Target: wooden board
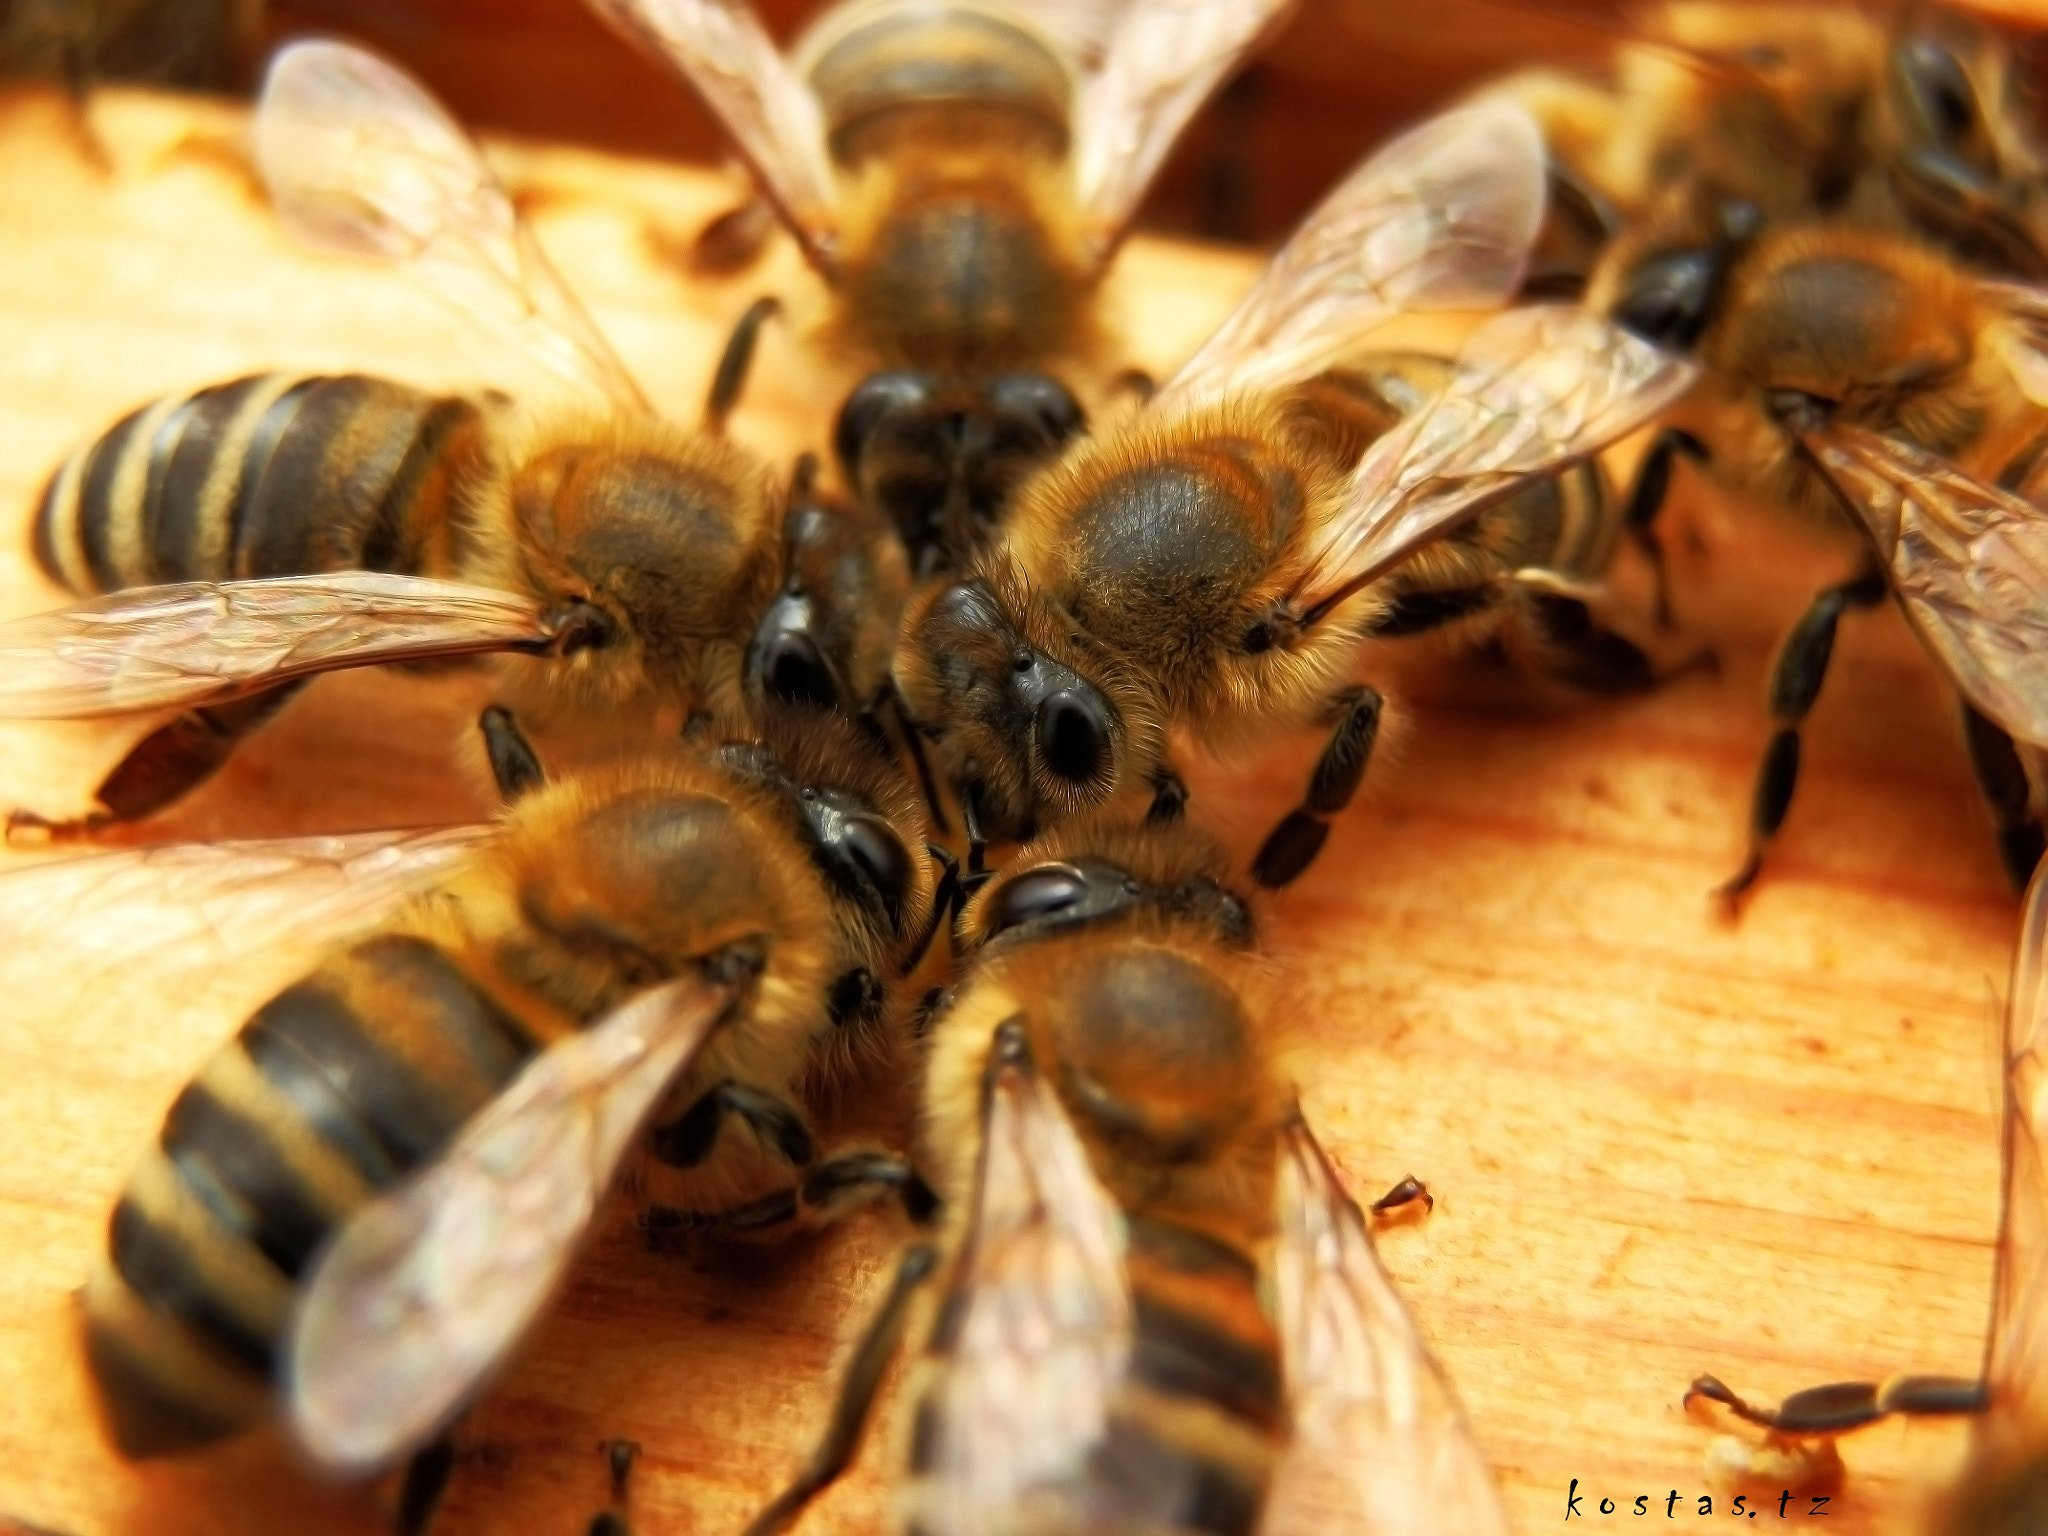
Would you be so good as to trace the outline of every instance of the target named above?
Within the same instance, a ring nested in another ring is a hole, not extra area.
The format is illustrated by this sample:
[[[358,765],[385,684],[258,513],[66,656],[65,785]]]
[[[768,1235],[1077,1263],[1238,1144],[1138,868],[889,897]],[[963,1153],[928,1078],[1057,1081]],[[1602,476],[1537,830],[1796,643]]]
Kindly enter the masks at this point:
[[[1722,922],[1705,894],[1738,860],[1770,645],[1841,557],[1700,496],[1681,509],[1673,552],[1686,644],[1712,645],[1722,666],[1626,704],[1540,698],[1511,675],[1393,647],[1360,663],[1399,703],[1399,737],[1313,874],[1278,904],[1267,927],[1300,988],[1297,1072],[1308,1110],[1360,1192],[1415,1172],[1439,1194],[1434,1216],[1385,1235],[1384,1254],[1462,1393],[1522,1530],[1557,1524],[1577,1478],[1591,1526],[1626,1522],[1637,1494],[1694,1511],[1713,1428],[1680,1411],[1685,1382],[1704,1368],[1764,1397],[1839,1376],[1975,1368],[1987,1305],[1996,1199],[1994,1030],[2015,917],[1937,679],[1893,613],[1851,617],[1809,738],[1809,772],[1769,881],[1738,926]],[[524,362],[396,279],[288,250],[236,166],[232,111],[110,92],[93,109],[114,170],[84,161],[50,97],[0,102],[0,616],[53,601],[25,554],[32,498],[60,455],[142,400],[264,367],[375,369],[427,385],[545,389]],[[538,1340],[476,1416],[442,1532],[578,1531],[605,1496],[601,1438],[642,1443],[632,1509],[642,1532],[734,1529],[797,1464],[827,1402],[835,1359],[903,1233],[878,1216],[794,1250],[700,1262],[644,1253],[619,1212]],[[177,1088],[238,1019],[162,997],[49,1034],[13,1027],[0,1000],[0,1404],[0,1512],[74,1534],[376,1531],[388,1492],[322,1488],[264,1439],[187,1461],[127,1467],[104,1444],[91,1410],[70,1311],[121,1178]],[[714,177],[573,152],[504,146],[499,161],[533,208],[544,243],[657,398],[693,414],[726,326],[758,291],[817,297],[788,252],[722,286],[686,280],[669,256],[730,194]],[[481,809],[450,762],[476,701],[458,688],[367,674],[323,680],[154,837],[257,835],[461,817]],[[1254,268],[1244,255],[1136,241],[1107,300],[1137,363],[1166,369],[1227,306]],[[1919,1488],[1958,1457],[1957,1427],[1887,1425],[1852,1439],[1830,1530],[1902,1530]],[[849,369],[774,330],[738,431],[778,458],[821,439]],[[0,804],[69,810],[125,746],[124,732],[73,725],[0,728]],[[1295,795],[1310,743],[1243,770],[1198,776],[1197,799],[1246,848]],[[898,1457],[886,1433],[801,1528],[816,1535],[876,1529]]]

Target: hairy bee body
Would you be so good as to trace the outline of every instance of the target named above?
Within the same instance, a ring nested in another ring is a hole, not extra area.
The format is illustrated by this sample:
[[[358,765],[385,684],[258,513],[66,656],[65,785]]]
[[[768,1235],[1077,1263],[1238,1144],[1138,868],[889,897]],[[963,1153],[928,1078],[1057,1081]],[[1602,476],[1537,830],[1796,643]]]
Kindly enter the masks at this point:
[[[746,953],[753,971],[735,1014],[692,1058],[656,1108],[638,1186],[663,1206],[743,1232],[776,1228],[841,1190],[797,1194],[815,1151],[803,1105],[861,1058],[881,1051],[897,1020],[889,997],[898,958],[933,898],[913,790],[850,736],[814,726],[802,736],[778,730],[779,751],[752,744],[627,759],[532,789],[463,868],[259,1008],[173,1104],[157,1143],[131,1177],[113,1217],[107,1254],[84,1291],[88,1349],[116,1441],[131,1454],[152,1454],[218,1439],[262,1417],[297,1283],[326,1237],[369,1201],[434,1157],[534,1054],[712,954]]]

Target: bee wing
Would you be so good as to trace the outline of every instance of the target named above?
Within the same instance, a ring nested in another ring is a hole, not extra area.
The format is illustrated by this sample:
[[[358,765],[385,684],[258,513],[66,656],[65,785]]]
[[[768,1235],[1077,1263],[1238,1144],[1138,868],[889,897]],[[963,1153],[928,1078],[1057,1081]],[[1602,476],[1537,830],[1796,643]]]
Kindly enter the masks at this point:
[[[1805,448],[1867,531],[1888,568],[1894,590],[1920,637],[1973,704],[2017,738],[2048,747],[2048,514],[2020,497],[1977,480],[1945,459],[1887,436],[1829,424],[1800,433]]]
[[[285,1398],[291,1426],[301,1446],[327,1471],[355,1476],[374,1471],[424,1444],[452,1418],[523,1337],[566,1271],[617,1168],[661,1094],[722,1018],[732,989],[697,976],[656,987],[546,1050],[434,1160],[352,1217],[315,1261],[301,1292],[287,1339]]]
[[[2002,338],[2005,355],[2021,393],[2036,404],[2048,404],[2048,289],[2025,284],[1998,282],[1981,282],[1978,289],[1988,300],[2002,308],[2012,325]]]
[[[286,230],[306,246],[414,266],[448,302],[502,330],[577,387],[637,413],[651,409],[638,386],[543,253],[530,228],[467,134],[426,90],[400,69],[360,48],[315,40],[286,47],[272,62],[256,110],[253,129],[257,165]]]
[[[1508,1528],[1491,1472],[1474,1442],[1453,1391],[1425,1347],[1380,1262],[1358,1206],[1348,1197],[1308,1128],[1298,1121],[1286,1131],[1280,1167],[1275,1272],[1278,1319],[1295,1434],[1278,1472],[1261,1536],[1302,1536],[1336,1529],[1364,1536],[1413,1536],[1424,1531],[1453,1536],[1506,1536]]]
[[[1074,171],[1077,194],[1099,258],[1106,258],[1187,121],[1235,65],[1291,8],[1292,0],[1132,0],[1115,17],[1102,47],[1100,67],[1085,79],[1074,112]],[[1086,47],[1088,38],[1068,15],[1065,34]]]
[[[374,664],[543,647],[554,637],[550,623],[532,602],[513,594],[464,584],[369,571],[220,583],[189,583],[134,589],[0,624],[0,719],[86,719],[214,705],[319,672]]]
[[[2029,1444],[2037,1444],[2048,1425],[2048,1165],[2048,966],[2048,878],[2036,875],[2025,904],[2009,996],[2006,1033],[2006,1092],[2003,1210],[1985,1374],[1990,1390],[1991,1412],[2001,1432],[2018,1429]]]
[[[1486,104],[1441,114],[1404,134],[1367,160],[1329,195],[1274,258],[1238,307],[1153,399],[1151,409],[1185,410],[1238,390],[1276,388],[1314,376],[1344,358],[1368,333],[1406,310],[1495,308],[1514,294],[1541,220],[1546,192],[1542,139],[1533,120],[1517,106]]]
[[[1133,1342],[1132,1305],[1124,1272],[1120,1216],[1099,1183],[1059,1100],[1024,1058],[1003,1056],[1000,1044],[985,1103],[982,1159],[968,1233],[951,1282],[948,1367],[934,1384],[935,1432],[915,1524],[938,1532],[1004,1529],[1034,1489],[1052,1493],[1077,1478],[1106,1431],[1109,1397],[1127,1368]]]
[[[1305,612],[1326,609],[1531,477],[1550,474],[1594,453],[1670,406],[1696,378],[1696,366],[1653,347],[1586,310],[1566,305],[1539,305],[1508,310],[1478,327],[1459,354],[1452,382],[1372,444],[1354,474],[1346,503],[1319,533],[1299,595]]]
[[[87,1013],[106,1014],[119,999],[134,997],[162,1010],[166,999],[194,999],[223,977],[254,992],[290,973],[306,950],[335,942],[380,920],[398,901],[449,873],[495,833],[493,825],[476,825],[312,837],[165,845],[49,862],[0,874],[0,994],[11,999],[10,1018],[70,1022]]]
[[[836,255],[837,227],[832,214],[834,187],[821,109],[807,83],[797,75],[746,0],[588,0],[597,15],[629,41],[680,75],[722,122],[753,169],[761,187],[815,264],[829,271]]]

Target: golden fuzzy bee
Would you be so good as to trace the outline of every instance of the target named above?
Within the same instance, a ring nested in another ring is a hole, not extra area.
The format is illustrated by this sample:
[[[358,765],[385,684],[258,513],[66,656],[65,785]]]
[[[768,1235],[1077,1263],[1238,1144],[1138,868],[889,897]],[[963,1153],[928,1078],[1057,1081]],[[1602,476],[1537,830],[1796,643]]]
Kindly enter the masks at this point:
[[[1980,278],[1942,250],[1910,237],[1832,223],[1744,227],[1741,215],[1700,209],[1690,218],[1653,221],[1614,247],[1587,297],[1647,340],[1689,349],[1704,369],[1698,387],[1673,409],[1643,462],[1628,519],[1647,528],[1682,455],[1762,503],[1838,531],[1862,555],[1863,572],[1820,593],[1782,644],[1769,697],[1776,728],[1755,789],[1749,857],[1723,893],[1736,898],[1754,882],[1797,786],[1800,725],[1820,693],[1841,613],[1896,595],[1913,627],[1965,701],[1965,736],[2016,884],[2024,884],[2041,853],[2039,790],[2025,759],[2048,744],[2048,683],[2032,664],[2044,576],[2037,542],[2048,435],[2048,380],[2040,340],[2048,303],[2039,290]],[[1667,274],[1684,263],[1710,274],[1677,302]]]
[[[436,396],[372,376],[259,375],[142,407],[67,461],[50,480],[35,520],[35,555],[48,576],[96,601],[0,629],[11,667],[0,712],[20,717],[89,717],[178,709],[99,786],[95,813],[55,830],[75,833],[151,815],[199,783],[311,673],[339,667],[495,652],[538,654],[500,667],[502,697],[529,721],[586,747],[672,732],[687,711],[739,719],[775,698],[866,711],[885,699],[896,614],[908,585],[902,554],[878,517],[781,492],[765,469],[735,447],[648,414],[616,360],[533,249],[526,265],[493,266],[467,218],[523,250],[531,240],[462,132],[406,77],[356,50],[314,43],[294,49],[276,67],[261,118],[267,165],[293,219],[364,243],[403,226],[418,240],[409,256],[426,271],[446,270],[451,242],[505,285],[534,339],[610,397],[605,411],[528,414],[496,395]],[[421,191],[422,167],[467,175],[466,192],[442,182]],[[358,136],[379,144],[378,156],[341,153]]]
[[[751,1536],[783,1530],[852,1457],[888,1359],[900,1344],[922,1283],[934,1281],[921,1355],[908,1379],[915,1424],[895,1511],[901,1528],[948,1536],[1054,1530],[1250,1533],[1439,1530],[1473,1536],[1506,1531],[1491,1479],[1451,1394],[1380,1267],[1360,1209],[1346,1196],[1280,1078],[1276,974],[1254,948],[1249,906],[1225,881],[1221,852],[1185,827],[1072,829],[1020,853],[966,913],[966,968],[932,1015],[924,1125],[945,1214],[938,1242],[908,1249],[891,1292],[854,1354],[818,1457],[748,1529]]]
[[[324,1468],[360,1475],[424,1446],[464,1404],[530,1324],[565,1269],[614,1173],[637,1147],[661,1221],[736,1235],[772,1233],[892,1189],[921,1217],[930,1193],[902,1160],[864,1149],[822,1156],[810,1108],[858,1063],[882,1059],[904,1018],[904,985],[951,903],[936,878],[916,790],[850,723],[795,714],[769,716],[761,741],[641,753],[550,781],[508,717],[495,716],[493,762],[511,805],[497,826],[134,851],[38,868],[0,880],[0,919],[13,943],[59,949],[76,924],[101,933],[154,895],[174,920],[202,911],[220,953],[244,944],[324,946],[324,958],[260,1006],[180,1094],[113,1211],[105,1257],[83,1291],[86,1347],[115,1443],[136,1456],[207,1444],[270,1414],[274,1385],[299,1442]]]
[[[838,301],[830,336],[878,367],[847,398],[836,423],[834,441],[849,487],[896,522],[920,575],[956,567],[991,536],[1012,488],[1082,428],[1084,410],[1058,374],[1101,350],[1092,298],[1118,241],[1173,140],[1209,93],[1287,8],[1287,0],[1092,0],[1046,7],[984,0],[847,0],[822,14],[785,59],[744,0],[591,0],[598,15],[680,74],[720,119],[753,168],[762,191]]]
[[[1981,1370],[1977,1377],[1897,1376],[1882,1383],[1845,1381],[1796,1393],[1774,1409],[1747,1403],[1711,1375],[1696,1379],[1687,1395],[1725,1404],[1740,1417],[1770,1430],[1767,1447],[1742,1451],[1735,1458],[1823,1454],[1832,1438],[1894,1415],[1974,1415],[1970,1451],[1960,1476],[1930,1507],[1926,1529],[1935,1536],[2016,1536],[2038,1531],[2048,1502],[2048,1361],[2042,1358],[2048,1318],[2048,1095],[2048,879],[2035,879],[2023,909],[2001,1043],[2000,1080],[2004,1087],[2002,1207],[1992,1310]]]
[[[959,581],[921,591],[908,608],[896,663],[897,690],[959,794],[972,841],[1007,838],[1149,785],[1156,815],[1171,815],[1185,794],[1168,758],[1170,729],[1222,746],[1313,723],[1331,731],[1303,801],[1270,836],[1254,867],[1262,884],[1284,884],[1306,866],[1360,781],[1378,727],[1380,695],[1345,678],[1360,638],[1433,579],[1421,571],[1374,586],[1431,542],[1525,485],[1584,459],[1679,394],[1691,370],[1580,309],[1545,305],[1495,316],[1471,335],[1444,382],[1384,432],[1385,399],[1368,411],[1326,374],[1353,365],[1365,339],[1398,311],[1497,307],[1516,290],[1543,204],[1542,150],[1527,115],[1495,104],[1448,114],[1401,137],[1352,173],[1276,257],[1242,304],[1125,430],[1081,445],[1019,492],[1001,541]]]

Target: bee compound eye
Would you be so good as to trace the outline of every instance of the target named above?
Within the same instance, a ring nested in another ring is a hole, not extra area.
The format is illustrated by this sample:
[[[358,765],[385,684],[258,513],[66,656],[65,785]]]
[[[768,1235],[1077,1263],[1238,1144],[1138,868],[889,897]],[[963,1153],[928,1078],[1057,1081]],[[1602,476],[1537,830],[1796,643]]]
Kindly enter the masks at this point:
[[[1949,48],[1930,39],[1918,38],[1903,43],[1896,56],[1897,66],[1913,105],[1924,126],[1941,142],[1950,146],[1972,135],[1980,117],[1976,92],[1961,62]]]
[[[990,403],[1001,416],[1028,423],[1039,432],[1050,446],[1062,446],[1085,426],[1085,415],[1071,393],[1058,381],[1043,374],[1018,374],[1001,377],[988,387]]]
[[[1690,249],[1657,255],[1637,265],[1628,275],[1622,295],[1613,308],[1612,318],[1624,329],[1652,343],[1684,349],[1694,346],[1704,331],[1726,256],[1723,252],[1707,249]]]
[[[1109,723],[1099,702],[1071,689],[1062,689],[1047,696],[1038,708],[1036,722],[1038,745],[1043,762],[1050,772],[1072,783],[1085,784],[1098,776],[1109,755]]]
[[[832,709],[839,701],[832,671],[815,642],[807,635],[785,630],[768,639],[760,654],[757,673],[764,695],[783,702],[819,709]]]
[[[1080,871],[1066,865],[1052,864],[1033,869],[1006,881],[992,898],[988,918],[989,938],[1026,922],[1067,911],[1082,901],[1088,890],[1087,881]]]
[[[893,927],[900,925],[911,881],[910,857],[903,844],[885,824],[864,815],[847,818],[841,833],[841,846],[880,898]]]
[[[866,446],[880,424],[890,416],[920,408],[929,402],[935,390],[935,381],[927,374],[892,369],[870,375],[858,384],[841,407],[834,429],[834,452],[850,477],[854,477]]]

